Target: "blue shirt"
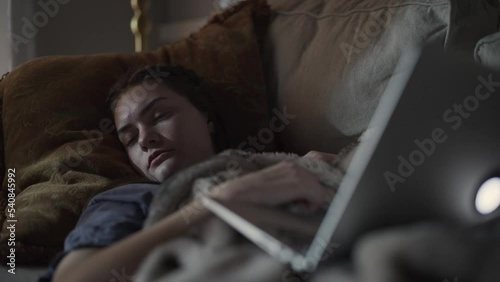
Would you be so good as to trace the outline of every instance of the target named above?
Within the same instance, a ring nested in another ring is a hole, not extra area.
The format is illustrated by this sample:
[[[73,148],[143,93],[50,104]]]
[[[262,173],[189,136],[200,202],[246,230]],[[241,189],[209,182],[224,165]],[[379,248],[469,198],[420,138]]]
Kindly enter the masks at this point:
[[[150,183],[133,183],[116,187],[98,194],[93,197],[89,202],[87,207],[81,215],[75,227],[67,236],[64,243],[64,249],[53,259],[46,272],[39,278],[38,282],[50,282],[57,266],[64,257],[68,253],[75,249],[89,247],[103,247],[108,246],[133,233],[141,229],[146,218],[151,201],[154,195],[154,191],[158,188],[160,184]]]

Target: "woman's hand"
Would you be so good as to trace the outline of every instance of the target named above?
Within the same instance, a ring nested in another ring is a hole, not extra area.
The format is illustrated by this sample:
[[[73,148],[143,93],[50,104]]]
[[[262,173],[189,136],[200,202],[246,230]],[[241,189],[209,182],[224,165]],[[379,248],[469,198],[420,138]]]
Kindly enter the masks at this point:
[[[332,163],[333,161],[337,160],[338,156],[337,154],[334,154],[316,151],[309,151],[308,153],[303,156],[304,157],[319,159],[324,161],[328,163]]]
[[[346,172],[357,148],[357,146],[352,149],[346,154],[342,157],[342,160],[338,160],[339,156],[338,154],[333,154],[315,151],[310,151],[305,155],[302,157],[308,157],[313,158],[320,159],[330,164],[331,164],[335,161],[340,161],[335,165],[346,174]]]
[[[214,189],[212,193],[215,198],[226,200],[234,200],[260,204],[271,206],[276,206],[297,201],[302,202],[311,209],[316,209],[329,200],[329,194],[326,189],[320,184],[318,176],[308,171],[293,161],[287,160],[261,170],[224,182]]]

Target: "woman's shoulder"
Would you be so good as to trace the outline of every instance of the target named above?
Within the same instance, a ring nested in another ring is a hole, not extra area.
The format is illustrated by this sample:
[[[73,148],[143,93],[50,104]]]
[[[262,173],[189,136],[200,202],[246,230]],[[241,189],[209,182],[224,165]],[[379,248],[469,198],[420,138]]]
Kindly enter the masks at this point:
[[[152,182],[134,182],[132,183],[127,183],[119,185],[107,190],[100,193],[96,195],[102,196],[111,195],[115,195],[132,194],[141,193],[147,191],[153,191],[157,188],[159,187],[160,183]]]
[[[149,204],[155,192],[160,185],[160,183],[152,182],[135,182],[131,183],[125,183],[109,189],[99,193],[92,197],[88,204],[89,207],[104,202],[134,203],[137,204],[144,203]]]
[[[128,183],[111,188],[96,195],[89,201],[87,206],[80,216],[76,226],[72,233],[68,236],[67,240],[78,239],[75,241],[82,241],[80,237],[91,238],[90,240],[94,240],[88,234],[93,234],[97,231],[106,238],[114,238],[122,233],[127,234],[140,228],[147,214],[155,191],[159,185],[154,183]],[[120,229],[124,229],[124,231],[120,233]]]

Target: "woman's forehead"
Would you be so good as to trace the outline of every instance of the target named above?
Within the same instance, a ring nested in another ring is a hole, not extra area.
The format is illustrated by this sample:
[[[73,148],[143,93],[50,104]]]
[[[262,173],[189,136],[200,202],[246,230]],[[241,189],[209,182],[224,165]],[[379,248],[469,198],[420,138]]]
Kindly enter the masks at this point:
[[[170,103],[174,103],[179,100],[179,95],[162,85],[159,85],[153,89],[148,89],[140,85],[130,88],[119,97],[116,104],[116,111],[119,107],[123,107],[122,111],[126,111],[128,112],[143,108],[152,101],[160,97],[167,99]]]
[[[158,87],[148,89],[142,85],[138,85],[130,88],[121,95],[117,100],[114,117],[116,122],[125,122],[134,116],[140,117],[156,105],[166,105],[168,101],[168,105],[181,105],[182,104],[183,97],[163,85],[158,85]]]

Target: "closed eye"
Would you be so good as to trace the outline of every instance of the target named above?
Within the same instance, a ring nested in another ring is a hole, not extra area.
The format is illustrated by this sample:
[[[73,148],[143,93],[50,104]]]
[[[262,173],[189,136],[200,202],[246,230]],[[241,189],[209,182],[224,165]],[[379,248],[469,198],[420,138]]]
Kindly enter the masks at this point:
[[[156,122],[162,119],[167,118],[172,114],[168,113],[165,113],[167,114],[162,114],[157,116],[157,117],[154,118],[155,123]]]
[[[132,138],[126,145],[127,147],[131,145],[135,142],[136,138],[137,137]]]
[[[162,114],[157,116],[152,120],[155,122],[156,122],[164,118],[167,118],[169,115],[169,113],[165,114]],[[124,145],[128,147],[133,144],[137,138],[137,136],[133,137],[135,138],[129,139],[131,140]]]
[[[158,116],[153,120],[156,121],[157,121],[161,119],[167,115],[163,114]]]

